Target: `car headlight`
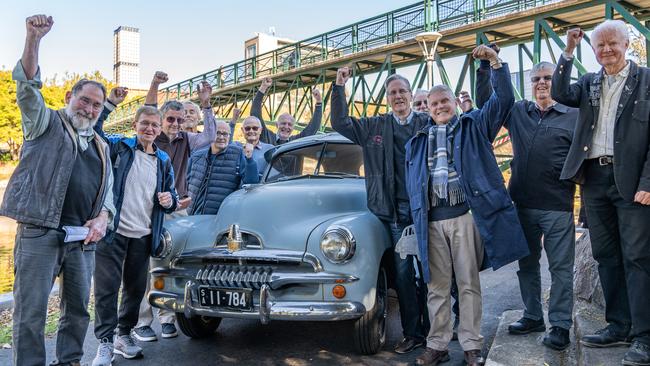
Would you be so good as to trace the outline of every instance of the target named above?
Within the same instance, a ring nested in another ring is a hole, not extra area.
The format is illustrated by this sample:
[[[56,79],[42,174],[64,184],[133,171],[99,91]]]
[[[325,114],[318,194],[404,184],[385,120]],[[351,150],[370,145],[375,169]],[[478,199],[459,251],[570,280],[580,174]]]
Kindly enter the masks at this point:
[[[167,229],[163,228],[160,237],[158,246],[156,250],[152,255],[152,257],[161,259],[167,257],[171,253],[172,249],[172,239],[171,235]]]
[[[324,232],[321,238],[320,247],[323,254],[330,262],[339,264],[347,261],[353,257],[356,249],[356,242],[350,230],[344,226],[338,225],[333,225]]]

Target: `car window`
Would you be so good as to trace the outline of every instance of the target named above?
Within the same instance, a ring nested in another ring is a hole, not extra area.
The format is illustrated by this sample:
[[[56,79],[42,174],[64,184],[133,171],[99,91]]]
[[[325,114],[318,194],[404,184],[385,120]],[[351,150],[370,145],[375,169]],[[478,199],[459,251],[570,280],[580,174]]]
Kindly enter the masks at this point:
[[[325,143],[323,144],[313,145],[288,151],[274,157],[271,163],[271,167],[268,171],[265,181],[270,182],[292,178],[306,176],[324,176],[364,177],[363,159],[361,147],[357,145],[341,143]]]

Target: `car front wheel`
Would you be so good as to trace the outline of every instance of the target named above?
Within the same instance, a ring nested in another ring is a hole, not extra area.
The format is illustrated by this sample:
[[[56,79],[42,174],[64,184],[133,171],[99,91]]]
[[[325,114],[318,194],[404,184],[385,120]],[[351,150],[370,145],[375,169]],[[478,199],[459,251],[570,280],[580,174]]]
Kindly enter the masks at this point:
[[[188,318],[182,313],[176,313],[177,322],[183,334],[191,338],[205,338],[212,335],[220,325],[222,318],[218,317],[214,317],[196,316]]]
[[[377,353],[385,343],[386,339],[386,321],[388,313],[387,276],[385,268],[381,266],[378,276],[375,303],[374,307],[354,322],[354,341],[357,351],[365,355],[369,355]]]

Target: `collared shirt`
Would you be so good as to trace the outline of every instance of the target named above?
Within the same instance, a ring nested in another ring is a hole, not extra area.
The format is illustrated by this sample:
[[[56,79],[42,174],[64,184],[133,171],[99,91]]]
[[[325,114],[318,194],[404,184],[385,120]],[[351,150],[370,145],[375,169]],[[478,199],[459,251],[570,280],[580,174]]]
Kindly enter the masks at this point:
[[[587,158],[596,158],[602,156],[613,156],[614,152],[614,130],[617,110],[619,106],[619,101],[630,70],[630,63],[628,62],[625,68],[615,75],[606,75],[603,70],[602,92],[600,102],[600,108],[598,118],[596,124],[592,142],[592,147]]]
[[[411,121],[414,115],[415,115],[413,110],[411,110],[411,111],[405,120],[400,120],[395,113],[392,113],[393,116],[396,122],[401,125],[406,125],[410,124]]]

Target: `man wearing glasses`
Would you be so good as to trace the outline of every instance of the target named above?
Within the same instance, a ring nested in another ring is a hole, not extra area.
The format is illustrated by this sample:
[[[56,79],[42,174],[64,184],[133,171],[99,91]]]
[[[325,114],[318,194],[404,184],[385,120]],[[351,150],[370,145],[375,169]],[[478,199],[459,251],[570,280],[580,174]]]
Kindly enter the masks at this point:
[[[562,350],[570,346],[569,331],[572,324],[574,247],[574,229],[573,206],[575,190],[575,183],[560,180],[560,174],[570,147],[579,110],[558,103],[551,98],[552,76],[556,66],[546,61],[533,66],[531,73],[531,87],[535,101],[522,100],[514,104],[506,118],[504,126],[509,132],[513,147],[514,158],[511,164],[512,174],[509,184],[509,192],[514,202],[531,254],[519,260],[518,275],[522,299],[525,307],[523,317],[510,325],[508,329],[510,334],[524,334],[546,331],[541,300],[540,261],[542,246],[547,254],[552,281],[548,316],[551,327],[550,332],[543,338],[543,344],[555,350]],[[478,73],[477,78],[490,77],[489,73]]]

